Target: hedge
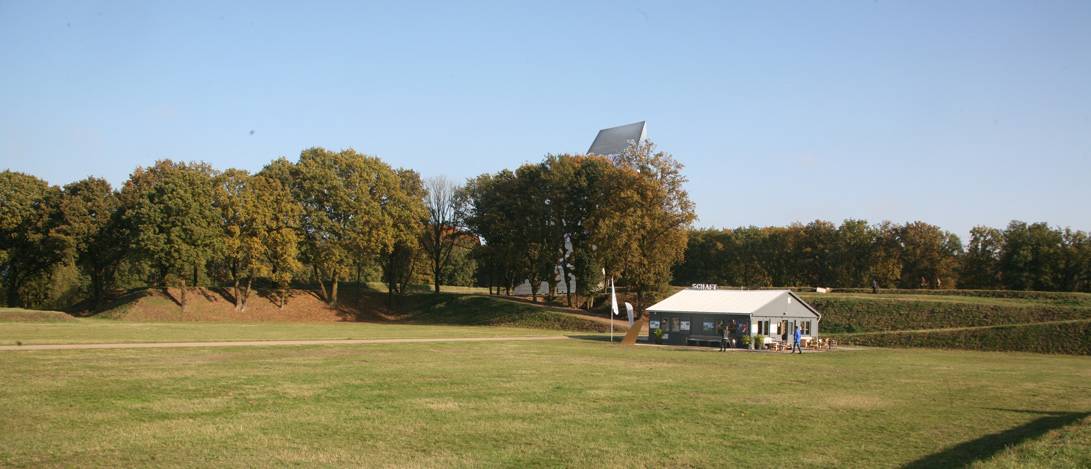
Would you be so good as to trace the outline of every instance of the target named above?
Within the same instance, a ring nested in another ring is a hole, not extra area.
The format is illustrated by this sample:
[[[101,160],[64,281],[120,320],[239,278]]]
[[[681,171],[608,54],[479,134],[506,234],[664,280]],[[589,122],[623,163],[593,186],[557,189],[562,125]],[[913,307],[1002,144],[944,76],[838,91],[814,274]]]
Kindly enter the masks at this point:
[[[1066,303],[1083,304],[1091,304],[1091,293],[1075,292],[1004,290],[941,289],[879,289],[879,294],[901,294],[957,296],[1043,300]],[[833,288],[833,293],[873,293],[871,288]],[[798,291],[796,286],[791,289]],[[809,291],[814,292],[813,287]]]
[[[835,336],[842,344],[888,347],[920,347],[977,350],[986,351],[1015,351],[1055,354],[1091,355],[1091,321],[1067,323],[1019,325],[939,331],[875,333],[869,334],[850,334]]]
[[[872,299],[824,297],[808,298],[808,302],[822,314],[820,330],[827,333],[887,331],[1001,325],[1080,319],[1091,319],[1091,308],[1049,305],[1001,305],[951,302],[917,301],[877,298]]]

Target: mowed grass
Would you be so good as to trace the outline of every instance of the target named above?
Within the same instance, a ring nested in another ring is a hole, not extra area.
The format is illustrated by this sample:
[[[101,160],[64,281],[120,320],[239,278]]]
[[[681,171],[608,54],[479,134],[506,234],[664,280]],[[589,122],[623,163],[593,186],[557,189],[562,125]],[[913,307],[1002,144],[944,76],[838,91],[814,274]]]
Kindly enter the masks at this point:
[[[1091,424],[1091,358],[1013,353],[880,349],[805,354],[729,353],[647,347],[621,348],[597,340],[558,341],[188,349],[0,352],[0,466],[222,466],[319,465],[460,467],[478,466],[667,466],[760,466],[943,467],[976,463],[984,467],[1022,466],[1085,467],[1091,462],[1088,446]]]
[[[0,322],[0,345],[31,344],[163,342],[259,340],[429,338],[458,337],[490,337],[559,335],[564,333],[556,330],[508,327],[476,327],[472,326],[363,323],[346,322],[342,323],[263,323],[134,322],[99,319],[74,319],[70,321],[58,322]]]

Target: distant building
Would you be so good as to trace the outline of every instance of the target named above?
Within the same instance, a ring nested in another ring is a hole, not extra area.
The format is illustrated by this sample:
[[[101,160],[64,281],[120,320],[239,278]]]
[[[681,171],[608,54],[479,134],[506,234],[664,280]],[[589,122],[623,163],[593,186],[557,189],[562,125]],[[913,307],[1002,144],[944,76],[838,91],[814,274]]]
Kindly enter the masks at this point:
[[[649,342],[657,329],[663,329],[663,343],[679,345],[719,342],[721,322],[726,325],[732,338],[738,339],[745,335],[754,336],[761,334],[774,340],[789,342],[796,326],[800,326],[803,337],[817,337],[821,314],[793,292],[786,290],[726,290],[695,288],[683,290],[649,307]]]

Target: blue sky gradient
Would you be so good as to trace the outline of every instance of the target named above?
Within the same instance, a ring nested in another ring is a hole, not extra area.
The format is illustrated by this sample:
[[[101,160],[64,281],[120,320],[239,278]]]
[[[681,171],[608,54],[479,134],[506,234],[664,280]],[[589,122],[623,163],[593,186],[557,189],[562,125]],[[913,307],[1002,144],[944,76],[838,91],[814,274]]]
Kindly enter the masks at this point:
[[[391,164],[457,180],[538,160],[547,153],[584,152],[600,128],[647,119],[649,137],[684,163],[702,226],[777,225],[816,219],[925,220],[965,236],[974,224],[1002,227],[1013,218],[1091,230],[1091,1],[643,2],[329,3],[209,2],[0,2],[0,168],[20,170],[61,185],[94,174],[119,185],[135,167],[163,158],[206,161],[219,168],[258,169],[276,156],[295,158],[303,147],[352,148],[382,157]]]

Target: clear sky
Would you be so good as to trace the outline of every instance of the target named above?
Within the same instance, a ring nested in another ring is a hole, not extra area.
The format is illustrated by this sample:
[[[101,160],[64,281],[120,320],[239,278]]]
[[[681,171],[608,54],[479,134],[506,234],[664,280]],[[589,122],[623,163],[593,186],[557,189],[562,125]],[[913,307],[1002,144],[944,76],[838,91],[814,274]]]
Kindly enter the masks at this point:
[[[94,174],[119,185],[135,167],[163,158],[206,161],[219,168],[259,169],[276,156],[295,158],[303,147],[352,148],[379,156],[391,164],[458,180],[540,159],[545,153],[586,152],[598,129],[646,119],[650,138],[685,164],[701,226],[777,225],[816,219],[925,220],[965,236],[974,224],[1002,227],[1013,218],[1091,230],[1091,1],[1032,1],[640,2],[317,2],[64,2],[0,0],[0,168],[24,171],[61,185]]]

